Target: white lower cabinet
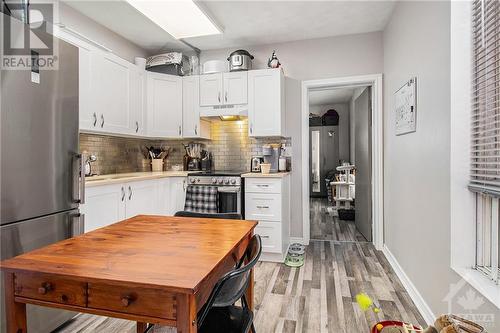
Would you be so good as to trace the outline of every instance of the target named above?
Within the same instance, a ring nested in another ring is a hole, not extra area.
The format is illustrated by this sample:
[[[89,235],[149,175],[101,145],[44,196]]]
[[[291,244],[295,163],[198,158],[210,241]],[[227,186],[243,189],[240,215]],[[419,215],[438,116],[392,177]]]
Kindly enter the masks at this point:
[[[137,215],[164,215],[169,216],[173,215],[176,211],[183,210],[184,206],[186,186],[187,182],[185,177],[170,177],[158,179],[129,182],[120,184],[105,185],[86,188],[85,203],[79,207],[85,216],[85,233]]]
[[[257,220],[258,224],[255,229],[255,233],[260,235],[262,240],[263,253],[261,259],[265,261],[283,262],[287,252],[289,244],[290,216],[290,205],[289,176],[288,175],[278,178],[271,178],[249,177],[245,178],[245,219],[250,220]]]
[[[112,185],[108,185],[92,187],[86,189],[85,204],[80,206],[80,210],[85,216],[85,232],[87,232],[112,224],[125,218],[125,196],[126,194],[122,184],[114,184]]]

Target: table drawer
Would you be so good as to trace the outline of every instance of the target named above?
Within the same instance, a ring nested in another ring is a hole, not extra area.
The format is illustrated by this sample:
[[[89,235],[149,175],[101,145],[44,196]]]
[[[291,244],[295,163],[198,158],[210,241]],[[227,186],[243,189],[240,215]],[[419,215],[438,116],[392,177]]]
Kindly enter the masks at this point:
[[[245,218],[249,220],[277,221],[281,221],[281,194],[253,193],[245,193]]]
[[[281,179],[254,178],[245,178],[245,193],[272,193],[281,194]]]
[[[102,309],[137,315],[147,316],[168,319],[175,319],[175,294],[170,293],[165,291],[153,288],[139,288],[128,285],[122,285],[102,283],[88,283],[88,308]]]
[[[255,234],[259,234],[261,236],[262,244],[262,248],[263,252],[282,253],[282,239],[281,224],[277,223],[269,222],[260,222],[255,229]]]
[[[80,306],[86,306],[86,283],[39,273],[15,273],[15,295],[28,298],[45,301],[71,305]]]

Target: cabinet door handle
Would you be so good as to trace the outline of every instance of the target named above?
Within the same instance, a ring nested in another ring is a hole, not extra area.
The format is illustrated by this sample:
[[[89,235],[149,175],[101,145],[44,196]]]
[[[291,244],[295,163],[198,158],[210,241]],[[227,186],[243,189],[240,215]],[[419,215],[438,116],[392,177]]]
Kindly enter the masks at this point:
[[[250,124],[250,134],[254,133],[253,132],[253,124]]]
[[[125,191],[123,187],[121,188],[122,196],[121,201],[123,202],[125,199]]]
[[[178,131],[180,137],[182,133],[182,129],[180,125],[179,124]]]
[[[195,130],[194,128],[195,135],[199,134],[197,132],[197,125],[195,125]]]
[[[93,116],[94,120],[93,125],[95,127],[97,123],[98,119],[97,120],[97,115],[94,111]]]
[[[220,104],[221,100],[221,94],[219,91],[218,96],[218,101]]]
[[[130,186],[128,186],[129,195],[128,198],[129,202],[130,201],[132,197],[132,190]]]
[[[183,180],[183,190],[186,191],[186,180]]]
[[[135,132],[138,133],[139,128],[139,124],[137,120],[135,123],[136,123],[136,128]]]
[[[103,113],[102,115],[101,113],[101,128],[103,128],[105,122],[104,117]]]
[[[226,90],[225,95],[225,102],[227,102],[228,98],[228,94]]]

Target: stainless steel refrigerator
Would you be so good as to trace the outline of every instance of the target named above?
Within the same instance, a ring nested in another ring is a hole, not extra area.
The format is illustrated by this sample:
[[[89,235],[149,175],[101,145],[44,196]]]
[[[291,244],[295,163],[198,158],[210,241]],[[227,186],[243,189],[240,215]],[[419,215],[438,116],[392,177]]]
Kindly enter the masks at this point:
[[[39,70],[39,83],[32,82],[30,70],[1,69],[0,150],[0,224],[1,258],[3,260],[82,233],[83,229],[83,219],[78,208],[83,196],[83,177],[80,179],[81,157],[79,153],[78,90],[78,49],[68,43],[58,40],[58,52],[59,70]],[[72,317],[74,313],[28,305],[28,332],[49,332]],[[2,275],[0,291],[2,305],[1,332],[5,332],[5,321],[3,289],[4,280]],[[21,31],[28,28],[18,20],[15,24],[23,25]]]

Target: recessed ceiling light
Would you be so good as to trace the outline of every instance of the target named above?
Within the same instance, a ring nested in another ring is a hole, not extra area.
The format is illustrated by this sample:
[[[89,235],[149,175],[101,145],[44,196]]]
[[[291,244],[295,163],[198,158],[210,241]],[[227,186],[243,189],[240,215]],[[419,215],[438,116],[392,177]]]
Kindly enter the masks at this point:
[[[221,31],[201,9],[191,0],[125,0],[140,12],[175,38],[178,39],[218,34],[222,33]]]

